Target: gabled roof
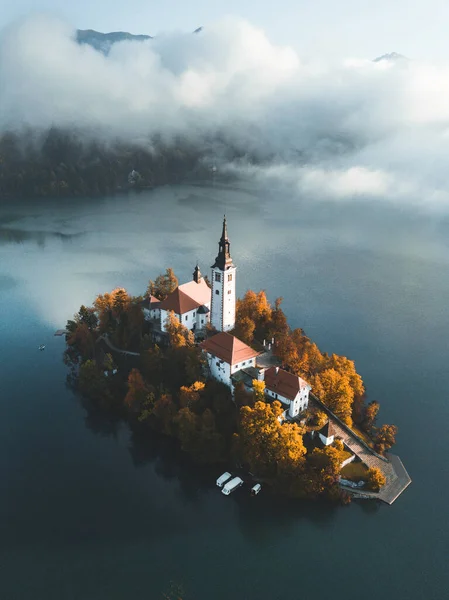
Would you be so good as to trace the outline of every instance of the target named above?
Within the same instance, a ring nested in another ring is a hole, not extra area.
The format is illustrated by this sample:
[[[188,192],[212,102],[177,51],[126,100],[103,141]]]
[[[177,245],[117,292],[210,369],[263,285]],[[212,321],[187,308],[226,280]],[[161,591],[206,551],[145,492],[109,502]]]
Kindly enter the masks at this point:
[[[151,309],[158,308],[160,303],[159,299],[152,295],[150,295],[150,296],[146,298],[141,302],[141,306],[147,309]]]
[[[178,289],[179,289],[185,294],[196,301],[201,305],[206,304],[210,304],[211,300],[211,290],[203,278],[202,278],[197,282],[193,280],[187,283],[180,285]]]
[[[172,310],[176,313],[182,315],[203,305],[211,302],[211,290],[207,285],[204,279],[200,279],[199,283],[192,281],[181,285],[172,292],[160,303],[159,308],[169,311]]]
[[[232,366],[248,359],[256,357],[259,353],[234,336],[226,332],[220,332],[200,344],[200,347],[204,350],[221,359]]]
[[[306,381],[299,377],[280,368],[272,367],[265,370],[264,377],[265,387],[269,390],[278,394],[290,400],[293,400],[301,389],[307,387],[311,390],[311,386]]]
[[[193,299],[185,293],[178,287],[171,293],[160,303],[159,308],[168,311],[173,311],[178,314],[181,315],[186,313],[197,308],[203,304]]]
[[[330,438],[330,437],[335,435],[335,430],[330,420],[317,432],[320,434],[324,437],[326,438]]]

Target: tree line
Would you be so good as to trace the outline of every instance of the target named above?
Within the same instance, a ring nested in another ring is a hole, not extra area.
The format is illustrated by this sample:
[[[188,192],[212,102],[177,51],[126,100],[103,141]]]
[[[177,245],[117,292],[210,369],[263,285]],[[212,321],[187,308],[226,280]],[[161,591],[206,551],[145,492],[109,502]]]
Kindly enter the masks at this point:
[[[208,175],[207,167],[203,165],[204,148],[196,147],[184,139],[178,138],[168,144],[156,136],[138,145],[117,140],[103,143],[87,137],[82,132],[54,127],[44,132],[28,131],[0,133],[0,197],[26,197],[30,198],[51,197],[95,196],[111,194],[132,189],[146,189],[170,183],[177,183],[193,175],[200,177]],[[128,177],[133,170],[137,172],[136,177]]]

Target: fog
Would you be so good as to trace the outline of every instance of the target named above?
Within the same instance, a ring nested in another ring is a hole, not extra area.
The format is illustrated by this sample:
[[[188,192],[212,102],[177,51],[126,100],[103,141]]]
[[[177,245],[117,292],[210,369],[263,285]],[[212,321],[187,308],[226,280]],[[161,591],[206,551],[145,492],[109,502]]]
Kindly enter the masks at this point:
[[[348,59],[341,63],[304,62],[292,48],[272,44],[266,34],[247,22],[232,17],[206,26],[200,33],[178,32],[163,34],[144,42],[121,42],[114,45],[107,56],[75,41],[75,28],[50,15],[35,15],[7,27],[0,35],[0,132],[28,127],[41,131],[53,126],[78,129],[101,140],[119,139],[146,144],[155,133],[170,141],[181,135],[205,147],[222,170],[253,177],[261,181],[275,181],[313,199],[348,200],[384,200],[432,209],[449,208],[446,159],[449,149],[449,67],[429,65],[416,60],[394,62]],[[229,164],[229,154],[222,151],[228,147],[247,152],[249,159]]]

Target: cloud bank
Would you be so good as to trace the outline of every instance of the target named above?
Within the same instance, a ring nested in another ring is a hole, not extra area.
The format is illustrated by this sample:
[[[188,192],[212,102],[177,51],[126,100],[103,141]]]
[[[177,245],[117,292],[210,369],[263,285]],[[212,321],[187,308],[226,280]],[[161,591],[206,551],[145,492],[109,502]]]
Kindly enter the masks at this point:
[[[247,152],[251,160],[222,167],[234,172],[264,180],[276,179],[294,187],[300,195],[341,201],[348,199],[388,200],[424,206],[449,207],[446,160],[449,153],[449,67],[437,67],[415,61],[383,62],[356,59],[333,65],[304,63],[293,49],[272,44],[265,33],[242,20],[228,19],[207,26],[198,34],[172,32],[144,42],[125,41],[113,45],[107,57],[87,45],[77,45],[72,27],[50,16],[34,16],[10,26],[0,34],[0,132],[28,127],[43,129],[53,126],[81,129],[100,139],[120,138],[142,143],[155,133],[170,141],[182,135],[197,143],[221,141],[220,148],[233,147]]]

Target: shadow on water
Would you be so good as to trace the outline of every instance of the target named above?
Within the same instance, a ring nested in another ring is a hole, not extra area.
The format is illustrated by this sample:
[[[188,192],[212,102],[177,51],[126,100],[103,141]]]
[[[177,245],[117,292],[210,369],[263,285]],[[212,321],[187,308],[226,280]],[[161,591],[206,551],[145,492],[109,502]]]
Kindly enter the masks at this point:
[[[177,485],[177,493],[184,503],[194,504],[199,503],[211,492],[219,492],[215,482],[218,476],[225,470],[231,468],[227,465],[208,465],[197,463],[181,450],[178,441],[139,424],[134,424],[128,428],[130,432],[128,448],[134,467],[140,468],[152,465],[157,476],[167,481],[175,481]],[[277,494],[267,486],[263,485],[263,493],[253,498],[250,493],[251,481],[247,479],[243,487],[225,501],[234,503],[237,509],[238,527],[243,535],[254,540],[265,540],[268,536],[271,541],[277,539],[290,529],[298,520],[305,519],[324,529],[328,526],[338,511],[348,509],[323,500],[308,501],[288,499]],[[97,435],[116,437],[123,423],[119,415],[114,416],[93,409],[85,401],[82,406],[90,411],[85,419],[86,426]],[[269,527],[264,526],[268,521]]]

